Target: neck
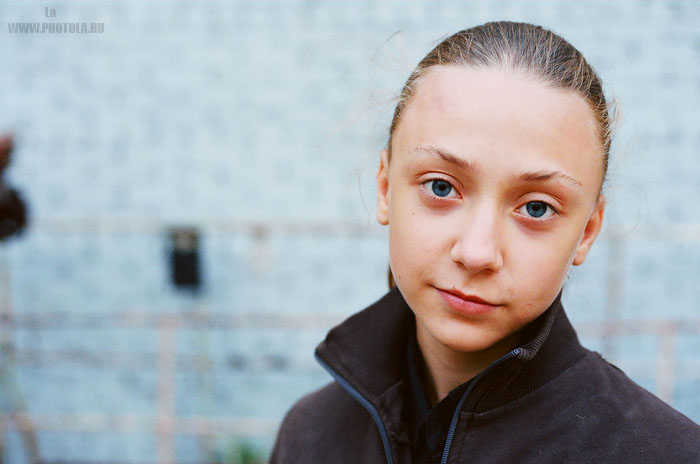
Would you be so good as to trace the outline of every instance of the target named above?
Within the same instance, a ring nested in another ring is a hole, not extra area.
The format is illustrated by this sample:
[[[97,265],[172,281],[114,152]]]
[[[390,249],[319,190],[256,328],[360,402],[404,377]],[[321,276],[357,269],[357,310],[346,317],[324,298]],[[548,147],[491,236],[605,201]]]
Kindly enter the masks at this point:
[[[477,352],[460,352],[452,349],[436,340],[420,322],[416,320],[416,336],[425,364],[425,370],[422,381],[429,403],[433,406],[446,397],[451,390],[476,376],[489,365],[517,346],[519,333],[509,336],[491,346]]]

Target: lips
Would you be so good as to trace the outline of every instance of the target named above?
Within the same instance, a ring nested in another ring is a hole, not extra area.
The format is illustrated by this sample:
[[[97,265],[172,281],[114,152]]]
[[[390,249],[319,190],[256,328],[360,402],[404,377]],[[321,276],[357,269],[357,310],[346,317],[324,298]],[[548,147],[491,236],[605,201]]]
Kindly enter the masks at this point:
[[[451,289],[447,290],[440,290],[442,291],[451,294],[460,298],[464,300],[469,301],[476,303],[488,305],[493,306],[499,306],[498,304],[492,303],[479,297],[475,295],[466,295],[459,291],[455,289]]]
[[[468,317],[476,317],[491,313],[499,308],[501,305],[494,304],[475,295],[467,295],[455,289],[443,290],[436,287],[436,289],[446,304],[455,312]]]

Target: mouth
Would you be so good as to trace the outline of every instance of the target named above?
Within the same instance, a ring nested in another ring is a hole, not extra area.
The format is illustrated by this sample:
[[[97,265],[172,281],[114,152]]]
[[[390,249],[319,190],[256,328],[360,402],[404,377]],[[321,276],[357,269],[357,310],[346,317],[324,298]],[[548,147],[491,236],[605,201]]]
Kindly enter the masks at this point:
[[[501,305],[490,302],[476,295],[468,295],[454,289],[445,290],[435,287],[438,292],[445,302],[456,312],[466,315],[477,315],[493,311]]]

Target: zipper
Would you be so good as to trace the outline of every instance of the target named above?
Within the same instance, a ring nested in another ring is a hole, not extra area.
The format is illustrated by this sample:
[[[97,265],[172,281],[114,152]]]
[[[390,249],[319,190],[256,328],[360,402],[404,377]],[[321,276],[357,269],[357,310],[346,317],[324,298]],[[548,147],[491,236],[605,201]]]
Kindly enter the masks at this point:
[[[503,362],[515,357],[520,353],[520,349],[516,348],[492,363],[485,369],[475,377],[474,381],[472,381],[465,392],[462,396],[456,408],[451,421],[442,455],[441,464],[447,464],[449,454],[456,429],[460,413],[466,399],[478,381],[489,371]]]
[[[387,464],[393,464],[393,456],[389,442],[388,434],[384,425],[375,406],[347,381],[327,364],[317,355],[314,356],[322,367],[328,371],[331,375],[339,384],[345,390],[367,410],[379,429],[380,436],[383,444]]]

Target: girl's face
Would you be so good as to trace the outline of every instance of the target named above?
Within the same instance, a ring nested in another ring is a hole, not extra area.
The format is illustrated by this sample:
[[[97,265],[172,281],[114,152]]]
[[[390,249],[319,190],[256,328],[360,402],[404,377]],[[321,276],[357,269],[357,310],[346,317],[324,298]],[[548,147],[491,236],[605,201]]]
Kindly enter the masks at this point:
[[[421,79],[407,105],[392,138],[392,158],[389,166],[386,149],[382,152],[378,174],[378,222],[390,226],[390,265],[397,285],[416,317],[419,339],[429,339],[458,352],[478,352],[502,342],[546,310],[561,289],[570,264],[581,264],[601,228],[605,197],[598,195],[603,175],[602,149],[594,116],[583,97],[571,91],[549,87],[530,76],[491,68],[441,66],[431,68]],[[473,297],[490,304],[470,303],[447,292]]]

